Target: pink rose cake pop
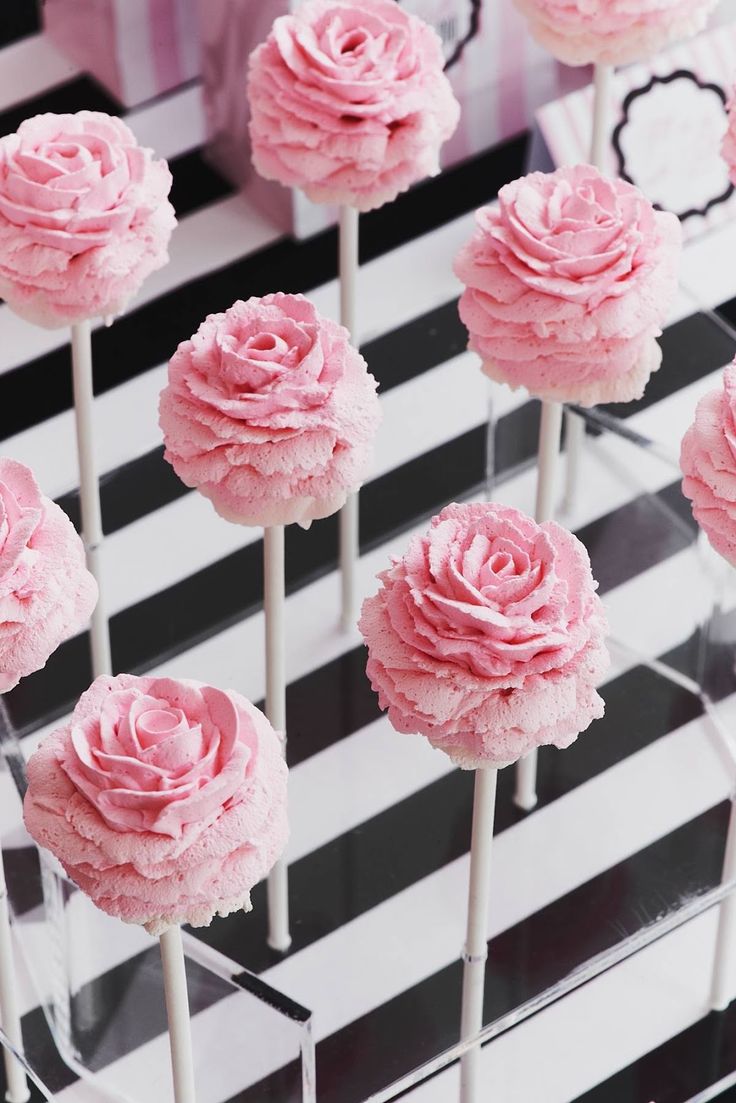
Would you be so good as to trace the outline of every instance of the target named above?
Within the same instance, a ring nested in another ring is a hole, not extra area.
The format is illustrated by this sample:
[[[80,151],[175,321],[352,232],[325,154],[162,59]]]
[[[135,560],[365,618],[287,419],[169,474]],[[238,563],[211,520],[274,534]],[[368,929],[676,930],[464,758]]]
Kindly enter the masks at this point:
[[[716,0],[622,0],[516,0],[517,7],[528,18],[530,30],[535,39],[559,60],[570,65],[600,64],[621,65],[651,57],[673,42],[699,33],[705,26],[708,15],[716,7]]]
[[[706,394],[697,405],[694,421],[684,436],[681,447],[680,465],[684,476],[682,484],[683,494],[692,501],[693,515],[715,550],[736,567],[736,362],[723,370],[722,387]]]
[[[498,204],[477,211],[477,231],[456,257],[455,272],[465,286],[458,309],[469,332],[469,347],[481,357],[483,370],[490,378],[514,389],[523,386],[535,397],[589,406],[607,402],[626,402],[641,396],[651,373],[661,365],[661,352],[656,340],[676,291],[681,239],[680,225],[674,214],[656,211],[639,189],[619,179],[607,179],[595,167],[580,165],[548,173],[533,173],[501,188]]]
[[[604,641],[607,623],[583,544],[553,521],[539,525],[519,511],[494,503],[451,504],[433,519],[428,533],[413,538],[405,555],[379,576],[382,589],[364,602],[360,627],[368,648],[367,674],[396,731],[421,734],[464,769],[507,766],[540,745],[568,746],[604,709],[596,688],[609,663]]]
[[[43,496],[30,470],[22,464],[6,458],[0,458],[0,693],[13,689],[20,679],[43,667],[60,643],[84,628],[97,602],[97,584],[86,568],[83,545],[68,517],[55,503]]]
[[[114,316],[122,311],[148,275],[168,262],[167,246],[177,219],[167,198],[172,180],[166,161],[155,159],[151,150],[140,147],[130,129],[118,119],[99,112],[82,111],[75,114],[41,114],[23,122],[17,132],[0,138],[0,294],[16,313],[34,323],[49,328],[65,326],[98,316]]]
[[[286,810],[287,771],[278,737],[263,714],[241,695],[191,681],[121,675],[99,677],[80,699],[69,722],[46,738],[30,760],[23,818],[33,839],[57,857],[73,881],[104,911],[127,922],[141,924],[154,936],[175,924],[208,925],[214,916],[250,908],[250,889],[264,878],[285,847],[288,832]]]
[[[293,14],[277,18],[267,39],[251,55],[248,83],[253,164],[262,177],[300,188],[313,202],[343,204],[364,212],[383,205],[424,177],[439,173],[439,148],[455,132],[461,111],[443,70],[444,64],[441,42],[434,29],[390,0],[306,0]]]
[[[358,490],[370,467],[375,433],[381,416],[375,381],[358,351],[350,343],[347,330],[320,315],[304,296],[278,294],[236,302],[226,313],[210,315],[191,339],[182,343],[169,364],[169,381],[160,398],[160,422],[166,445],[165,456],[185,484],[198,489],[225,519],[241,524],[267,527],[297,522],[304,525],[340,510],[349,493]]]

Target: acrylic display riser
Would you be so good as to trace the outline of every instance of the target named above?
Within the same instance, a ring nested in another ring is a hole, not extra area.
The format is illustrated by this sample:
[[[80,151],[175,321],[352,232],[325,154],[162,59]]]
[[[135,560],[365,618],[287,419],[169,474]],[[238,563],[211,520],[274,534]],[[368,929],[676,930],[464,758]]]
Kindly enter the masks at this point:
[[[736,717],[736,590],[731,573],[700,539],[680,490],[676,458],[648,434],[646,409],[623,421],[589,412],[581,492],[573,516],[560,518],[577,532],[588,548],[611,624],[612,670],[603,688],[607,714],[566,751],[544,750],[539,758],[539,804],[527,815],[513,806],[513,767],[500,774],[487,971],[483,1066],[492,1098],[522,1098],[531,1070],[515,1040],[524,1029],[544,1030],[551,1044],[539,1046],[536,1076],[553,1078],[559,1052],[552,1043],[566,1018],[565,1006],[620,975],[629,979],[617,998],[616,1015],[668,998],[672,958],[697,945],[698,969],[682,966],[679,980],[702,1015],[707,1014],[716,906],[733,884],[722,880],[722,864],[736,771],[731,733]],[[233,916],[186,938],[200,1100],[387,1103],[407,1092],[420,1103],[454,1097],[457,1072],[461,969],[473,780],[418,738],[397,736],[379,719],[374,735],[376,756],[413,757],[417,789],[376,835],[370,822],[323,860],[323,880],[304,881],[298,860],[292,868],[295,951],[279,964],[263,946],[262,899],[251,916]],[[48,1099],[82,1076],[105,1098],[130,1101],[166,1096],[169,1073],[158,947],[143,931],[106,918],[53,869],[17,865],[16,828],[6,854],[21,967],[47,1017],[31,1011],[25,1020],[29,1070]],[[535,475],[528,464],[506,469],[489,490],[495,499],[531,510]],[[354,1041],[338,1081],[319,1072],[336,1037]],[[344,701],[366,691],[355,664],[344,669]],[[408,875],[407,853],[421,847],[424,876]],[[679,440],[687,410],[673,409],[672,440]],[[607,1030],[604,1006],[597,1028]],[[357,1004],[370,1009],[351,1019]]]

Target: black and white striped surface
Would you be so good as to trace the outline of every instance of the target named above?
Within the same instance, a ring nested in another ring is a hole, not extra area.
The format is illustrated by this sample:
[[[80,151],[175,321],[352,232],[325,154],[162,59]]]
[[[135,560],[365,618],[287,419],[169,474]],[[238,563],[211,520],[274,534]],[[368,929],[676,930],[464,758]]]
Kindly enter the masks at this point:
[[[337,631],[336,523],[333,519],[287,534],[291,893],[294,947],[281,961],[265,946],[265,893],[255,892],[253,914],[216,922],[201,938],[314,1012],[319,1099],[325,1103],[361,1103],[457,1041],[472,780],[419,739],[395,735],[366,683],[360,638]],[[94,334],[96,409],[114,662],[117,670],[159,670],[235,687],[258,701],[263,694],[261,533],[224,524],[164,463],[155,410],[169,355],[206,315],[241,297],[276,290],[306,291],[326,313],[337,313],[334,232],[298,245],[282,238],[205,163],[199,89],[193,86],[129,113],[134,131],[171,160],[179,223],[170,266],[150,279],[126,317]],[[512,771],[502,772],[499,795],[486,1019],[497,1019],[718,884],[732,778],[696,695],[621,651],[604,689],[607,716],[567,751],[541,757],[539,808],[524,818],[511,807]],[[489,388],[464,345],[450,261],[472,228],[472,210],[524,169],[522,137],[363,219],[360,320],[364,353],[380,383],[384,415],[373,476],[361,494],[361,591],[371,593],[374,576],[443,503],[484,490],[489,401],[496,419],[494,454],[499,498],[531,509],[538,411],[524,396]],[[712,909],[498,1038],[483,1050],[489,1097],[508,1103],[686,1102],[736,1071],[736,1012],[706,1016],[715,915]],[[616,637],[640,653],[693,675],[698,651],[697,629],[714,595],[672,463],[606,433],[590,441],[585,484],[570,524],[587,543]],[[696,402],[736,351],[736,269],[723,263],[736,245],[736,226],[688,246],[681,294],[663,339],[664,363],[641,402],[611,411],[674,457]],[[30,328],[0,304],[0,430],[2,451],[32,465],[45,489],[78,518],[67,335]],[[0,57],[0,133],[40,110],[116,109],[87,78],[71,71],[29,24],[7,29]],[[86,639],[80,635],[7,698],[8,711],[28,754],[90,681]],[[262,1076],[214,1062],[202,1099],[288,1102],[300,1098],[293,1070]],[[130,997],[151,953],[146,935],[116,926],[115,965],[83,979],[90,1001]],[[33,853],[20,831],[17,804],[7,791],[1,810],[11,895],[28,915],[38,903]],[[118,1074],[130,1077],[136,1048],[161,1045],[161,1009],[141,999],[133,1033],[120,1041]],[[453,1099],[457,1072],[451,1067],[410,1094],[417,1103]],[[726,725],[736,714],[733,673],[726,646],[717,689]],[[27,1037],[43,1039],[42,1013],[28,992],[24,1010]],[[58,1069],[60,1096],[80,1101],[89,1089]]]

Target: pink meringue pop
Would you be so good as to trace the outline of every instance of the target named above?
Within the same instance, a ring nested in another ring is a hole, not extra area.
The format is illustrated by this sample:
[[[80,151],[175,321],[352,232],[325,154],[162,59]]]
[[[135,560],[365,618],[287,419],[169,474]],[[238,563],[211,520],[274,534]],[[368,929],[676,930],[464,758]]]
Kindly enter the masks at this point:
[[[225,314],[210,315],[191,339],[182,343],[169,364],[169,381],[160,398],[160,422],[166,445],[165,456],[185,484],[199,490],[225,519],[241,524],[267,527],[297,522],[304,525],[340,510],[348,495],[358,489],[369,470],[380,411],[375,382],[344,328],[325,318],[301,295],[277,294],[236,302]]]
[[[383,205],[421,179],[439,173],[439,148],[455,131],[461,112],[445,74],[441,41],[434,29],[390,0],[304,0],[295,13],[277,19],[267,40],[251,54],[248,84],[253,165],[262,176],[301,189],[313,202],[343,204],[363,212]]]
[[[66,514],[53,502],[42,494],[31,471],[21,463],[0,457],[0,692],[8,692],[24,677],[44,667],[49,657],[64,640],[81,630],[89,619],[97,600],[97,585],[86,567],[82,543]]]
[[[46,738],[30,760],[23,818],[33,839],[57,857],[73,881],[104,911],[127,922],[141,924],[154,936],[176,924],[208,925],[214,916],[250,908],[250,890],[265,876],[284,849],[288,832],[286,810],[287,771],[277,734],[260,711],[239,694],[190,681],[121,675],[98,678],[80,699],[69,722]]]
[[[477,231],[456,257],[455,272],[466,288],[460,299],[460,315],[469,332],[469,347],[481,356],[483,370],[491,379],[508,384],[513,389],[523,386],[535,397],[589,406],[606,402],[626,402],[641,396],[651,373],[659,368],[662,354],[656,341],[676,291],[682,229],[672,213],[656,211],[640,190],[623,180],[606,178],[593,166],[579,165],[548,173],[533,173],[501,188],[498,204],[477,211]]]
[[[718,0],[637,0],[636,4],[627,0],[516,0],[517,7],[527,17],[532,35],[559,60],[570,65],[600,64],[621,65],[651,57],[673,42],[699,33],[705,26],[709,14],[715,7]]]
[[[506,767],[539,745],[568,746],[604,709],[596,688],[610,661],[604,643],[607,623],[583,544],[553,521],[540,525],[515,509],[493,503],[451,504],[433,519],[427,534],[413,538],[405,555],[380,575],[380,592],[365,601],[359,626],[368,648],[367,674],[396,731],[421,734],[463,769]]]
[[[691,500],[694,517],[716,551],[736,567],[736,361],[723,371],[722,387],[706,394],[697,405],[694,421],[682,439],[680,465],[684,476],[682,484],[683,493]]]
[[[167,197],[173,180],[165,161],[155,159],[151,150],[140,147],[130,129],[118,119],[99,112],[82,111],[75,114],[41,114],[23,122],[16,133],[0,138],[0,294],[17,314],[38,325],[50,328],[65,326],[98,316],[114,316],[122,311],[148,275],[168,262],[167,246],[177,219]]]

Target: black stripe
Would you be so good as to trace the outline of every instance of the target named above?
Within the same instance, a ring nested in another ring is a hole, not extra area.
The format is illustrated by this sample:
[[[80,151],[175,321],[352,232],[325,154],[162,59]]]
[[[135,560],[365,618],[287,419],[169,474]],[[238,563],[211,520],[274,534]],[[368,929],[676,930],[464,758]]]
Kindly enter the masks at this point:
[[[94,79],[86,75],[82,75],[72,80],[61,84],[33,97],[13,105],[0,113],[0,136],[16,131],[24,120],[38,114],[50,112],[59,114],[72,113],[82,110],[100,111],[113,115],[120,115],[120,107]]]
[[[308,291],[336,277],[336,230],[330,230],[304,242],[281,241],[194,280],[118,319],[113,327],[97,329],[92,336],[95,371],[95,393],[101,394],[168,360],[180,341],[190,336],[207,314],[228,308],[236,299],[269,293],[275,289],[292,292]],[[370,260],[456,217],[476,203],[478,195],[489,199],[498,188],[520,171],[525,141],[523,136],[427,182],[408,195],[362,218],[362,261]],[[2,428],[3,438],[27,429],[72,407],[68,349],[64,346],[3,374],[0,378],[0,408],[13,411],[13,421]]]
[[[9,45],[31,35],[39,32],[41,28],[39,6],[32,0],[3,0],[2,8],[0,12],[0,47]]]
[[[174,179],[169,197],[179,219],[191,213],[235,193],[235,188],[211,165],[205,160],[200,150],[194,150],[170,160],[169,165]]]
[[[648,1103],[653,1099],[660,1103],[682,1103],[734,1073],[736,1069],[736,1003],[723,1013],[710,1013],[688,1028],[576,1099],[574,1103]],[[734,1103],[736,1092],[735,1088],[717,1097],[720,1103]]]
[[[600,408],[619,417],[629,417],[651,406],[680,389],[727,365],[733,358],[736,351],[736,339],[724,332],[722,328],[704,314],[697,313],[675,323],[667,328],[659,339],[663,352],[662,367],[651,376],[642,399],[628,403],[608,404]]]

